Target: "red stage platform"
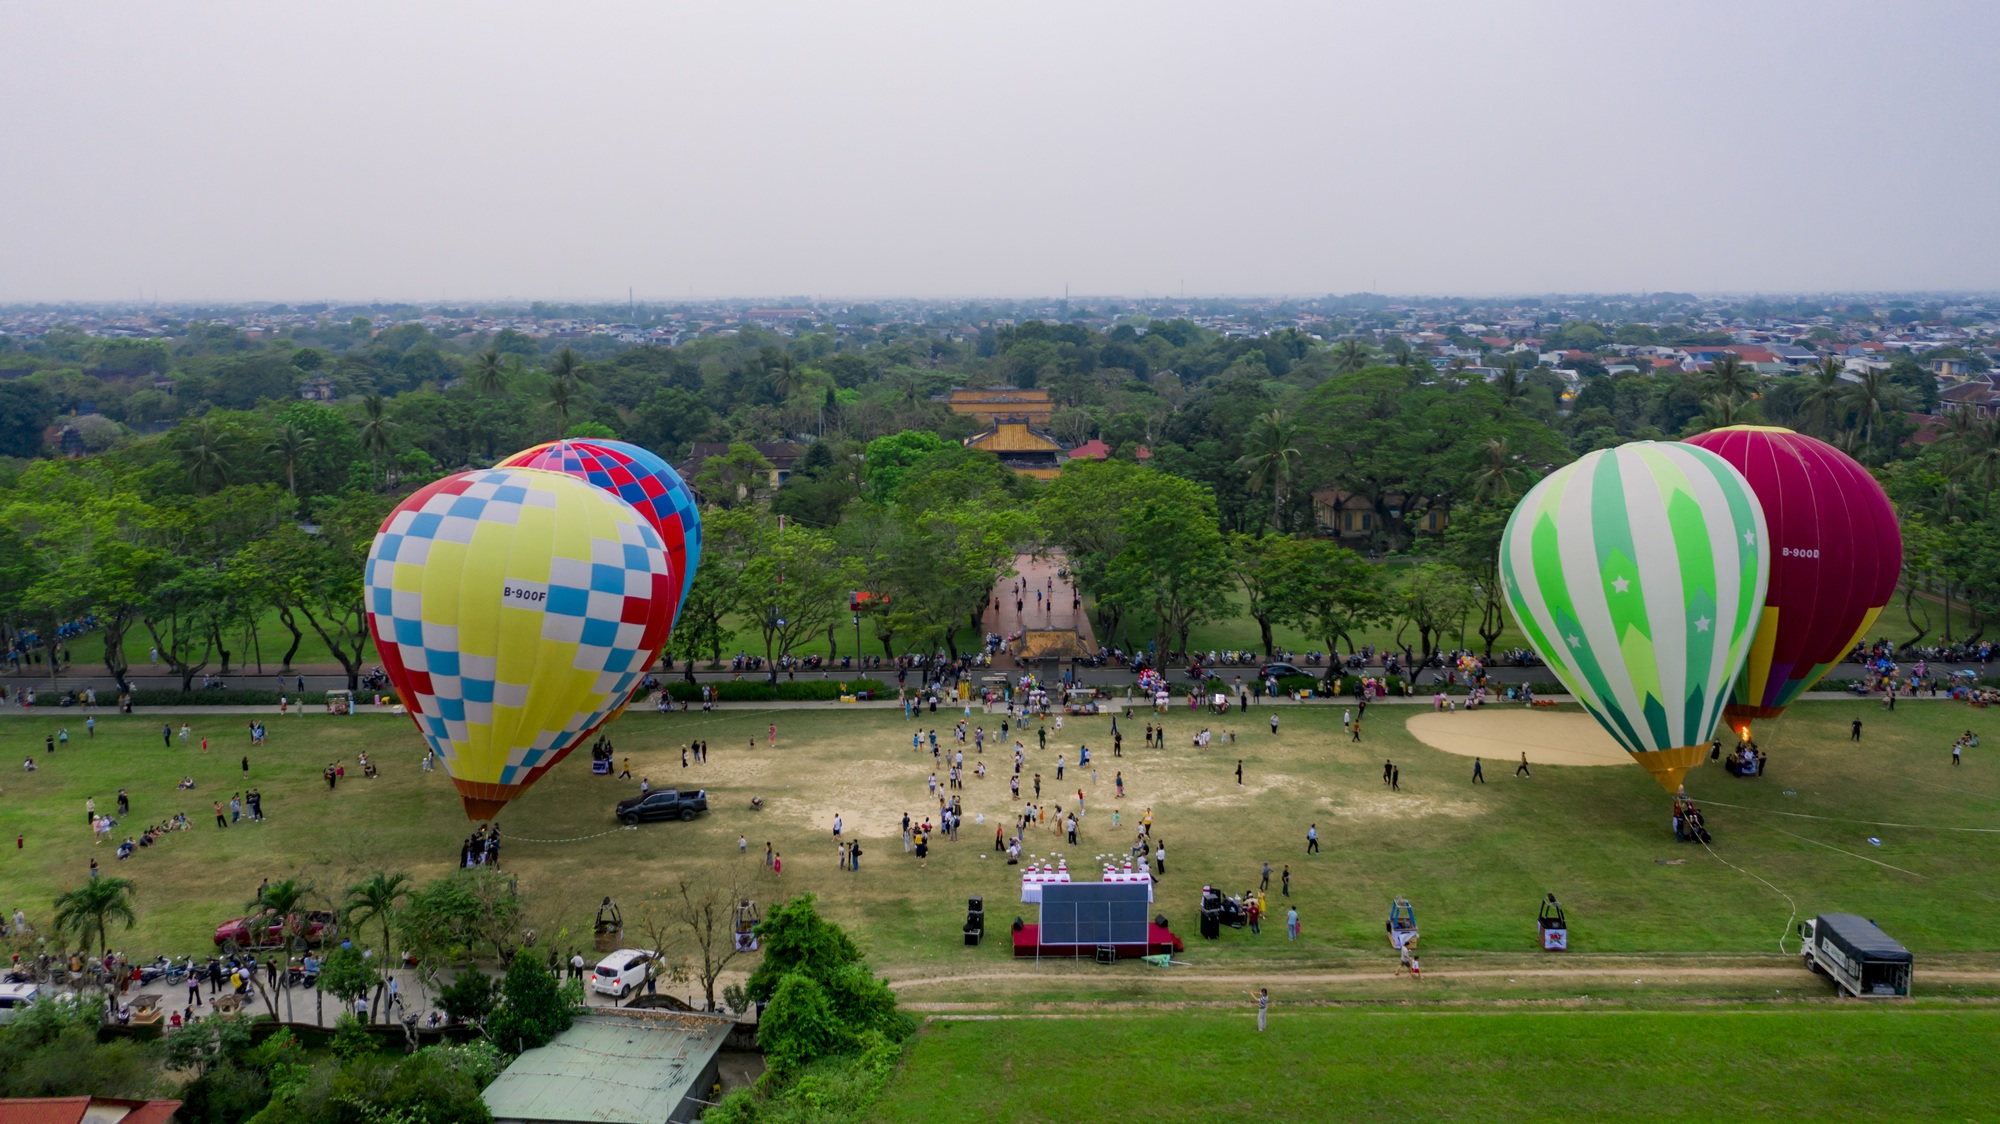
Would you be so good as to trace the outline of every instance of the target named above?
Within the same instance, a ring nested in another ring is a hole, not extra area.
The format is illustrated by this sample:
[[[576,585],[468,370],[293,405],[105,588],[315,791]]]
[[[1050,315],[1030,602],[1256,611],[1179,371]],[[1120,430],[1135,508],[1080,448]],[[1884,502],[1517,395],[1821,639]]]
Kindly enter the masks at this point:
[[[1097,945],[1039,945],[1039,925],[1030,924],[1012,933],[1015,957],[1093,958],[1096,952]],[[1118,944],[1113,946],[1120,958],[1135,958],[1143,955],[1184,952],[1183,942],[1166,928],[1156,925],[1149,925],[1148,943],[1144,946],[1137,944]]]

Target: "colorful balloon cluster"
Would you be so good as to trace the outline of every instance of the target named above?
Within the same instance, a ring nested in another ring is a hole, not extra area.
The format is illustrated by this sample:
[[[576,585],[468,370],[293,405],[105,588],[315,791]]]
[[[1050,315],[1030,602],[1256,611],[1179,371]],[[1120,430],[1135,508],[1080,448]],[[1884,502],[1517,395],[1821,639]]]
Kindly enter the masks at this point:
[[[1670,792],[1703,755],[1724,715],[1745,735],[1751,718],[1775,716],[1826,673],[1870,627],[1891,596],[1901,562],[1900,535],[1887,497],[1864,468],[1825,442],[1781,428],[1737,425],[1674,443],[1638,442],[1592,453],[1546,477],[1523,498],[1503,531],[1499,570],[1514,616],[1552,671],[1612,736]]]
[[[368,623],[386,671],[419,731],[443,761],[472,820],[489,819],[622,709],[667,642],[698,560],[701,528],[692,495],[671,466],[643,449],[620,442],[574,439],[525,450],[494,468],[456,474],[421,488],[389,514],[370,549],[363,578]]]

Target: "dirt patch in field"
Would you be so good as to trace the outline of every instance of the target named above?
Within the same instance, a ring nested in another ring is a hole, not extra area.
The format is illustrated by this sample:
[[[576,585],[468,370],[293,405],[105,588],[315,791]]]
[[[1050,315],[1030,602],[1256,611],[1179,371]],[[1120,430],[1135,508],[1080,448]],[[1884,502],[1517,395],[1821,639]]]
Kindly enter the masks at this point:
[[[1525,751],[1530,764],[1604,766],[1630,764],[1631,758],[1588,714],[1574,711],[1529,710],[1524,708],[1420,713],[1406,720],[1409,733],[1428,746],[1462,756],[1476,756],[1493,763],[1494,770],[1513,769]]]

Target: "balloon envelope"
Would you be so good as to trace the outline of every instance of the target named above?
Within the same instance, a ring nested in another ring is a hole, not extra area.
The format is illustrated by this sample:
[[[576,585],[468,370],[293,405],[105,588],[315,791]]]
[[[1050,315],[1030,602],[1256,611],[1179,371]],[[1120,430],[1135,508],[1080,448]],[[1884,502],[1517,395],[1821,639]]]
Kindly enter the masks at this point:
[[[680,608],[693,581],[701,550],[700,514],[692,491],[667,461],[640,446],[614,439],[566,439],[536,446],[504,459],[498,467],[527,467],[560,472],[580,478],[623,499],[649,520],[660,536],[677,581],[669,618],[677,622]]]
[[[1702,755],[1746,656],[1769,574],[1764,516],[1746,481],[1725,460],[1706,450],[1676,443],[1638,442],[1589,454],[1547,476],[1521,500],[1503,532],[1499,563],[1502,580],[1515,618],[1552,671],[1614,738],[1670,792]]]
[[[1774,717],[1838,663],[1867,632],[1893,595],[1903,560],[1899,527],[1889,498],[1865,468],[1841,451],[1815,438],[1778,427],[1734,426],[1687,438],[1687,443],[1715,452],[1742,473],[1759,499],[1769,530],[1770,578],[1766,600],[1744,672],[1737,682],[1726,712],[1732,723],[1746,726],[1750,718]]]
[[[411,495],[389,515],[371,547],[363,577],[368,624],[388,674],[421,733],[441,757],[472,819],[488,819],[594,731],[624,701],[668,637],[675,588],[662,542],[649,521],[620,499],[570,475],[516,468],[474,471],[441,479]]]

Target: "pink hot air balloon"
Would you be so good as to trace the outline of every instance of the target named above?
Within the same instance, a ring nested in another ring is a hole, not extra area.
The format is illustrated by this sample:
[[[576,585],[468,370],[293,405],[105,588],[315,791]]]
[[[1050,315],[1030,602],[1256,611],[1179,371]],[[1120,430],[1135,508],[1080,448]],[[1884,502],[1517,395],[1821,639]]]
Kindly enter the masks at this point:
[[[1902,562],[1901,536],[1894,511],[1884,491],[1862,465],[1824,441],[1779,427],[1731,426],[1686,439],[1724,458],[1748,480],[1766,515],[1771,563],[1768,593],[1749,658],[1724,715],[1742,733],[1754,718],[1774,717],[1842,659],[1869,630],[1893,594]]]

